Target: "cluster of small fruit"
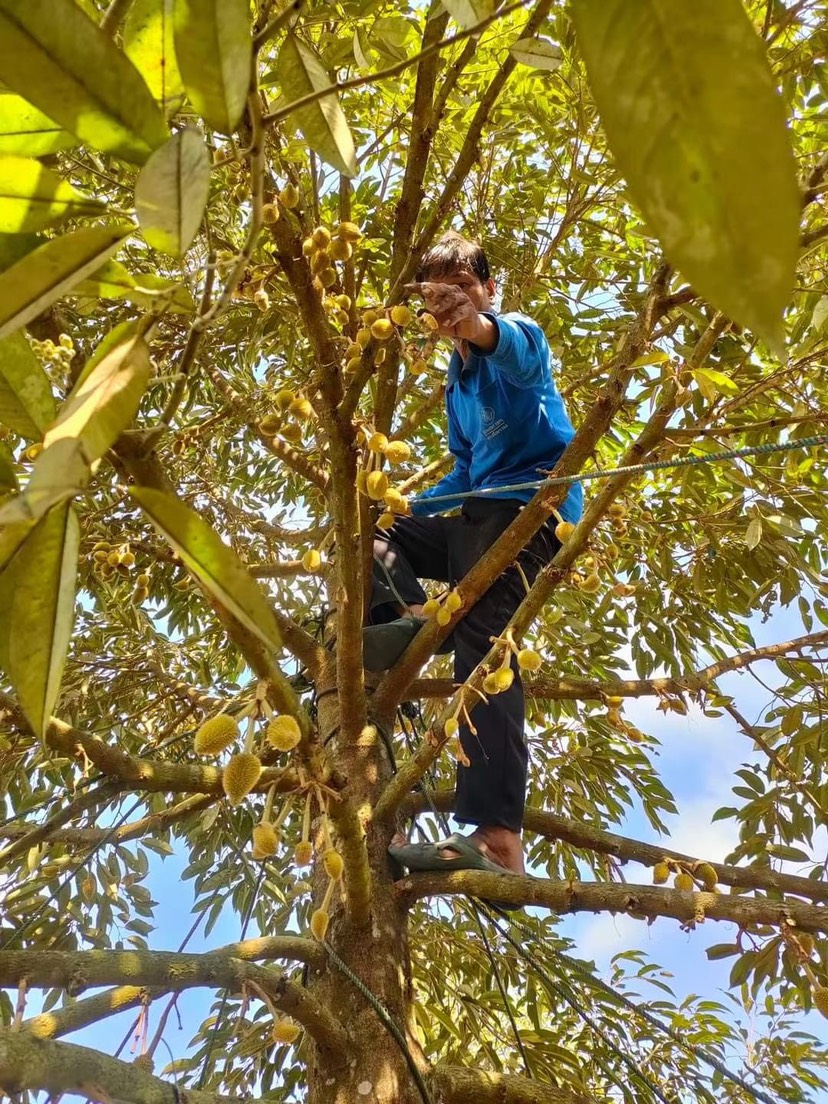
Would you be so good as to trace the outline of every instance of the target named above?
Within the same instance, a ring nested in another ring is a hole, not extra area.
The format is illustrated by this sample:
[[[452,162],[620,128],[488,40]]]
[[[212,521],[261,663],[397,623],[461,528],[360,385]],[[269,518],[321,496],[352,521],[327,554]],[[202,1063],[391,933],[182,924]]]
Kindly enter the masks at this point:
[[[354,339],[347,347],[344,354],[345,370],[346,374],[353,374],[360,368],[364,350],[373,342],[379,343],[379,347],[373,350],[372,363],[380,366],[386,360],[386,349],[384,344],[398,333],[397,327],[402,328],[410,324],[414,315],[404,304],[388,308],[381,307],[364,309],[360,317],[360,326],[355,335]]]
[[[298,443],[304,435],[304,424],[312,418],[314,411],[310,400],[288,388],[279,389],[273,399],[275,409],[263,417],[258,423],[257,427],[262,436],[271,437],[278,435],[290,443]]]
[[[64,387],[67,381],[68,370],[76,351],[72,337],[65,333],[60,333],[57,344],[50,340],[41,341],[34,339],[30,339],[31,348],[40,358],[43,367],[52,382],[60,387]]]
[[[302,247],[303,255],[307,258],[313,278],[313,287],[323,296],[326,290],[336,284],[339,278],[335,266],[335,262],[345,262],[352,258],[355,247],[363,236],[359,227],[353,222],[342,221],[333,231],[322,225],[317,226],[303,242]],[[347,315],[347,307],[342,311]]]
[[[128,543],[113,547],[110,542],[104,540],[94,543],[89,556],[100,579],[108,580],[117,575],[130,579],[137,560]],[[141,605],[149,595],[150,576],[145,570],[135,576],[133,593],[131,599],[133,605]]]
[[[387,436],[379,431],[371,433],[361,428],[357,435],[358,443],[365,445],[365,454],[363,464],[357,474],[357,490],[374,501],[384,503],[385,509],[380,515],[377,521],[378,528],[387,529],[394,525],[395,515],[408,514],[408,502],[406,496],[398,488],[391,485],[387,473],[378,468],[384,457],[392,466],[404,463],[412,457],[411,448],[406,442],[399,440],[389,440]]]
[[[219,756],[240,739],[239,719],[247,718],[247,731],[242,750],[232,754],[222,771],[222,787],[230,804],[239,805],[251,792],[258,783],[263,771],[262,761],[253,749],[256,723],[261,716],[267,721],[263,737],[272,748],[285,753],[293,751],[301,742],[302,730],[296,718],[288,714],[275,715],[265,699],[257,694],[256,698],[235,717],[223,712],[209,719],[199,727],[194,739],[194,749],[199,755]],[[341,879],[345,862],[332,843],[330,823],[320,787],[307,783],[301,838],[294,851],[294,862],[298,867],[312,864],[314,851],[310,836],[313,794],[322,810],[325,845],[321,860],[329,881],[322,903],[311,918],[311,931],[319,941],[325,938],[330,917],[329,910],[335,886]],[[252,831],[253,859],[261,860],[276,854],[280,841],[280,830],[291,809],[291,800],[287,800],[276,818],[271,817],[276,786],[269,790],[262,819]]]
[[[815,972],[811,963],[816,947],[814,937],[811,933],[799,930],[788,924],[782,927],[782,934],[786,944],[784,954],[786,959],[793,959],[796,964],[801,967],[810,982],[812,999],[814,1006],[824,1017],[828,1019],[828,986],[822,984]]]
[[[697,884],[701,889],[715,893],[718,882],[718,873],[711,864],[704,862],[689,862],[681,860],[677,860],[667,856],[653,866],[653,883],[657,885],[665,884],[673,873],[673,884],[676,889],[683,891],[694,891]]]

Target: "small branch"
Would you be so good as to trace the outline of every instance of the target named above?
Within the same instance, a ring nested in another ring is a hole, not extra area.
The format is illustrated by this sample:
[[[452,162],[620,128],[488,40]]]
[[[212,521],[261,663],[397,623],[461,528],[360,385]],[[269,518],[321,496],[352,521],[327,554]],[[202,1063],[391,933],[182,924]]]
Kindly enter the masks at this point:
[[[811,901],[828,902],[828,883],[804,877],[779,873],[765,866],[742,867],[690,856],[672,849],[669,842],[650,844],[612,833],[600,828],[546,810],[527,808],[523,827],[551,841],[561,841],[576,848],[613,856],[624,862],[633,861],[651,868],[668,857],[690,865],[703,861],[709,862],[716,870],[720,884],[750,890],[762,890],[774,894],[791,894],[805,897]],[[455,802],[455,791],[438,791],[430,794],[431,803],[421,794],[411,794],[403,807],[407,816],[429,811],[432,803],[439,812],[452,812]]]
[[[434,478],[441,475],[450,469],[455,458],[448,452],[438,459],[430,463],[404,481],[399,486],[400,491],[405,494],[431,482]]]
[[[292,0],[284,10],[267,23],[263,29],[254,35],[253,42],[254,51],[258,52],[265,43],[290,22],[293,17],[299,14],[305,0]]]
[[[100,26],[101,30],[108,36],[112,38],[116,35],[127,15],[132,4],[133,0],[112,0],[101,21]]]
[[[290,468],[324,493],[329,483],[329,475],[315,466],[306,455],[278,437],[268,437],[258,432],[254,425],[253,431],[264,446]]]
[[[404,440],[412,436],[417,429],[430,417],[434,409],[442,402],[445,392],[445,380],[438,380],[433,386],[428,395],[416,404],[409,414],[394,430],[392,436]]]
[[[7,866],[13,859],[48,840],[66,823],[90,809],[102,804],[107,805],[123,791],[124,787],[119,781],[105,783],[87,791],[47,818],[43,823],[33,827],[24,827],[23,834],[17,834],[17,841],[0,850],[0,866]],[[76,745],[73,745],[69,754],[76,755]],[[0,703],[5,704],[0,695]]]
[[[433,896],[465,895],[479,898],[500,900],[516,905],[545,907],[559,915],[582,912],[624,914],[649,921],[659,917],[670,917],[690,926],[705,919],[731,922],[743,927],[792,925],[801,930],[816,932],[828,932],[828,908],[789,899],[781,901],[705,892],[688,892],[652,886],[554,881],[476,871],[459,871],[447,874],[430,873],[404,878],[397,883],[399,900],[404,907],[410,907],[415,901]]]

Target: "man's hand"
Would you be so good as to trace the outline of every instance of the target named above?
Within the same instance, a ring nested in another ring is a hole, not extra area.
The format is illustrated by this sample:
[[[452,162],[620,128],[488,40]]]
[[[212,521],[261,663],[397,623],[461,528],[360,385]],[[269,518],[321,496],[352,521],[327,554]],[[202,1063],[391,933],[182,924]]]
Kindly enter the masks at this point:
[[[489,351],[495,347],[497,336],[497,328],[491,320],[480,313],[463,288],[453,284],[438,282],[425,282],[405,285],[407,289],[422,296],[428,311],[434,315],[438,323],[440,336],[458,340],[466,340]]]

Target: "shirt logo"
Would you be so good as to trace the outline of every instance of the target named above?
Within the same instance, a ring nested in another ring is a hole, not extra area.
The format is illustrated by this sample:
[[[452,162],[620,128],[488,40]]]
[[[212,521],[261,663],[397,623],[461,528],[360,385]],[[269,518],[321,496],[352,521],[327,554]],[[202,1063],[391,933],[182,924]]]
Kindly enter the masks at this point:
[[[503,419],[498,419],[495,411],[492,407],[483,406],[481,409],[481,418],[483,431],[483,435],[488,441],[497,436],[508,428],[508,423]]]

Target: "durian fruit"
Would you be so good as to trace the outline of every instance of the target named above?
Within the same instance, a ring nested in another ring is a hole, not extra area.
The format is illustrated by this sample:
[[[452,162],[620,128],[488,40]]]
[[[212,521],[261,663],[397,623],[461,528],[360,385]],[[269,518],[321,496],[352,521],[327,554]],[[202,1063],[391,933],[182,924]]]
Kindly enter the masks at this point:
[[[282,388],[276,393],[274,401],[278,409],[283,411],[289,408],[296,398],[296,394],[291,388]]]
[[[313,855],[313,846],[311,842],[306,840],[302,840],[296,846],[294,852],[294,862],[296,866],[306,866],[311,863]]]
[[[249,794],[260,778],[263,766],[258,756],[251,752],[245,751],[233,755],[225,767],[222,776],[222,783],[225,794],[232,805],[237,805]]]
[[[388,508],[392,511],[403,514],[407,511],[407,498],[394,487],[390,487],[386,492],[384,496],[384,500]]]
[[[341,877],[344,870],[344,861],[340,853],[334,847],[328,847],[323,855],[323,865],[326,872],[331,879],[338,881]]]
[[[462,598],[456,590],[452,590],[446,595],[444,603],[445,608],[452,614],[458,611],[462,608],[463,602]]]
[[[353,253],[353,248],[349,243],[340,238],[333,240],[329,247],[330,256],[335,260],[344,261],[350,259]]]
[[[331,235],[328,229],[322,226],[317,226],[312,233],[311,238],[318,249],[323,250],[327,248],[331,241]]]
[[[363,236],[361,231],[357,225],[352,222],[346,221],[340,223],[337,229],[337,236],[348,242],[353,243],[358,242]]]
[[[409,325],[413,318],[413,314],[409,308],[401,303],[391,308],[390,313],[390,317],[393,323],[402,327]]]
[[[435,615],[435,619],[438,625],[445,627],[450,623],[452,616],[451,612],[444,605],[438,609]]]
[[[813,935],[807,932],[800,932],[796,934],[796,939],[805,955],[809,957],[813,955],[815,947],[815,941]]]
[[[329,268],[331,263],[329,254],[327,249],[318,249],[311,257],[310,265],[311,271],[314,275],[318,275]]]
[[[683,871],[675,875],[673,883],[676,889],[682,891],[692,891],[695,889],[693,878],[687,873]]]
[[[520,669],[532,672],[539,670],[542,665],[542,657],[532,649],[524,648],[517,653],[517,661]]]
[[[139,574],[136,578],[135,582],[137,587],[148,587],[150,582],[150,577],[148,573],[144,572]]]
[[[131,596],[130,602],[134,606],[139,606],[146,600],[149,594],[148,588],[144,587],[136,587]]]
[[[154,1073],[154,1061],[151,1055],[147,1053],[145,1053],[135,1057],[132,1063],[134,1067],[150,1074]]]
[[[623,503],[615,502],[610,505],[608,512],[609,516],[613,519],[622,519],[626,517],[627,511],[626,507]]]
[[[347,346],[345,353],[345,359],[348,360],[361,358],[362,352],[362,347],[358,342],[353,342]]]
[[[301,425],[296,422],[290,422],[283,425],[281,429],[281,435],[283,439],[292,443],[297,443],[302,440],[303,433]]]
[[[711,864],[707,863],[700,863],[695,870],[695,875],[702,883],[705,889],[712,892],[718,883],[718,877],[717,872]]]
[[[265,312],[269,310],[270,304],[269,296],[267,292],[264,288],[258,288],[254,294],[253,299],[255,304],[261,312]]]
[[[302,252],[305,257],[312,256],[316,251],[316,245],[311,236],[303,240]]]
[[[495,676],[497,672],[491,672],[485,676],[483,683],[483,690],[487,695],[492,696],[498,694],[500,691]]]
[[[514,673],[510,667],[500,667],[494,674],[494,681],[498,692],[505,692],[511,687],[514,679]]]
[[[653,868],[653,884],[658,885],[664,884],[669,880],[670,870],[668,864],[662,861],[655,864]]]
[[[419,315],[419,320],[421,325],[425,330],[433,333],[439,328],[439,324],[435,316],[425,310],[424,312]]]
[[[619,726],[622,722],[622,716],[620,710],[614,706],[608,709],[606,717],[608,724],[615,726]]]
[[[330,920],[330,915],[326,908],[322,907],[315,910],[312,915],[310,923],[310,928],[313,936],[320,942],[324,941],[326,936]]]
[[[376,501],[381,501],[384,497],[388,489],[388,477],[383,471],[373,471],[368,474],[366,481],[366,491],[368,496]]]
[[[280,203],[288,209],[296,207],[299,201],[299,192],[296,186],[291,183],[287,183],[281,190],[278,197]]]
[[[600,589],[601,583],[600,576],[596,573],[592,573],[585,578],[581,584],[580,589],[585,593],[591,594],[596,592]]]
[[[288,752],[297,746],[301,740],[301,729],[295,718],[287,714],[274,717],[268,724],[265,734],[267,741],[276,749],[283,752]]]
[[[310,401],[306,397],[298,396],[291,403],[288,411],[290,415],[300,420],[308,420],[313,415],[313,407]]]
[[[290,1045],[297,1039],[301,1032],[301,1027],[287,1016],[274,1021],[272,1029],[272,1038],[275,1043]]]
[[[423,604],[423,615],[426,617],[431,617],[436,615],[441,608],[440,604],[435,598],[430,598]]]
[[[361,366],[361,358],[359,357],[348,359],[345,366],[346,373],[351,374],[355,373]]]
[[[336,302],[339,308],[344,311],[349,311],[352,305],[352,302],[349,296],[345,294],[336,295]]]
[[[278,847],[279,838],[277,833],[272,824],[268,822],[263,822],[253,827],[252,839],[254,850],[262,857],[269,857],[275,854]]]
[[[322,557],[319,549],[309,549],[302,555],[302,564],[304,569],[309,572],[317,572],[320,568],[322,564]]]
[[[828,987],[819,985],[814,985],[812,989],[812,997],[815,1008],[826,1018],[828,1018]]]
[[[361,318],[363,325],[369,327],[376,321],[379,319],[380,315],[376,310],[370,308],[363,311]]]
[[[222,713],[210,718],[203,722],[197,731],[194,740],[194,749],[197,754],[206,755],[218,755],[229,747],[239,736],[239,729],[236,720],[226,713]]]
[[[273,224],[277,222],[280,216],[279,206],[275,203],[269,203],[262,206],[262,219],[265,224]]]
[[[385,512],[381,514],[377,520],[377,527],[381,529],[386,530],[390,528],[394,525],[396,518],[394,514],[390,512]]]
[[[362,327],[357,332],[355,338],[356,343],[363,349],[370,343],[372,337],[370,328]]]
[[[395,464],[403,463],[411,458],[411,448],[406,442],[397,440],[388,443],[383,451],[390,463]]]
[[[459,730],[459,723],[456,717],[451,717],[446,720],[444,727],[445,737],[450,738],[456,736]]]
[[[555,536],[560,543],[565,543],[571,536],[575,530],[575,525],[569,522],[562,521],[557,524],[555,531]]]
[[[367,442],[367,446],[370,451],[378,453],[384,453],[389,444],[388,439],[386,435],[380,432],[376,432],[371,435]]]
[[[261,433],[267,436],[272,436],[276,434],[282,425],[282,417],[278,414],[272,413],[265,416],[258,424],[258,428]]]

